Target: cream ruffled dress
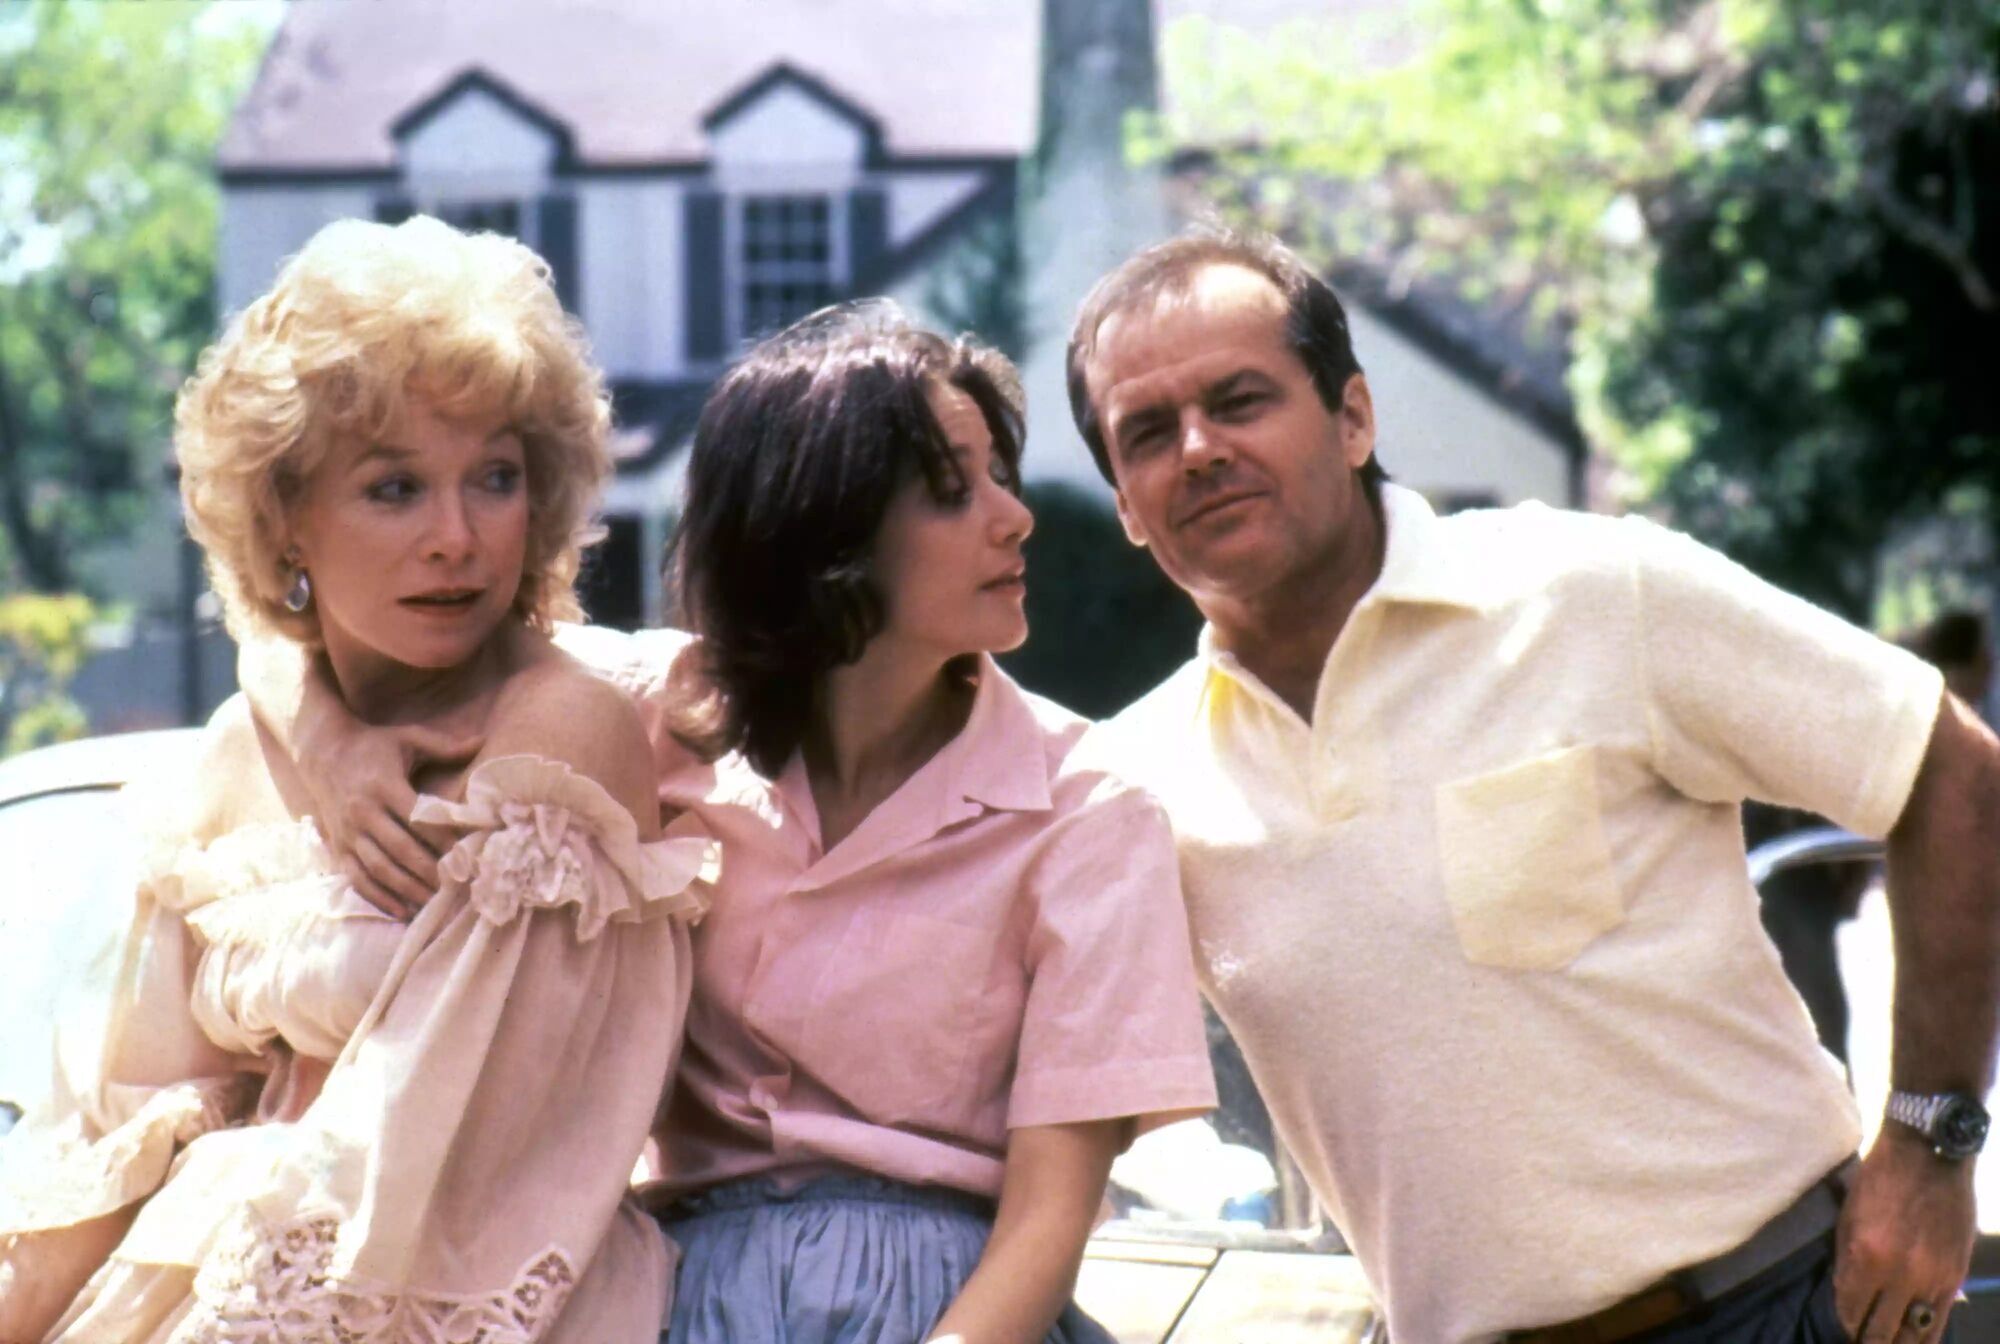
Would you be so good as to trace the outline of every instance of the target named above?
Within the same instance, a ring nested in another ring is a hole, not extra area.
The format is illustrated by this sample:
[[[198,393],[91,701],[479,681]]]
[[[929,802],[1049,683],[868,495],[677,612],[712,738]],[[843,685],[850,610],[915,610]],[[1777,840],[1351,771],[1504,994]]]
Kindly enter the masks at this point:
[[[47,1339],[94,1344],[510,1343],[655,1341],[672,1286],[672,1249],[625,1193],[677,1056],[690,987],[689,924],[699,916],[713,843],[697,835],[640,843],[631,815],[594,782],[542,757],[513,756],[477,766],[460,803],[424,798],[416,818],[455,830],[438,893],[408,927],[378,913],[344,885],[309,820],[249,825],[202,845],[167,846],[142,883],[104,1039],[59,1051],[57,1098],[8,1137],[0,1178],[0,1321],[45,1312]],[[139,1208],[107,1259],[104,1215]]]

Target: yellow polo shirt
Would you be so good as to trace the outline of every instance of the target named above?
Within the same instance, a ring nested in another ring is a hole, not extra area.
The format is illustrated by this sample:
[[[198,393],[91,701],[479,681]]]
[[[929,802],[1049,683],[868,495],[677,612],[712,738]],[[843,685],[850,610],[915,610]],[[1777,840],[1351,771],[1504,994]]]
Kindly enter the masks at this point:
[[[1737,804],[1750,797],[1806,808],[1873,836],[1893,826],[1911,789],[1940,699],[1941,677],[1924,663],[1765,583],[1706,548],[1646,522],[1522,507],[1437,518],[1418,494],[1387,486],[1385,567],[1332,648],[1308,724],[1205,636],[1197,657],[1080,747],[1159,795],[1174,822],[1201,982],[1241,1046],[1281,1134],[1358,1254],[1401,1342],[1444,1344],[1582,1316],[1736,1245],[1857,1147],[1859,1121],[1838,1067],[1824,1054],[1761,926],[1745,862]]]

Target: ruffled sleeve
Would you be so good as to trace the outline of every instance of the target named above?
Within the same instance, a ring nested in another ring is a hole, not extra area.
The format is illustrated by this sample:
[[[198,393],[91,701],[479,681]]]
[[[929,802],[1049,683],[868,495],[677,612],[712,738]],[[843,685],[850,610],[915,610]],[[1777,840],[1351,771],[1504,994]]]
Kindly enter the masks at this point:
[[[265,1344],[316,1341],[480,1340],[500,1344],[565,1338],[564,1309],[581,1282],[589,1291],[570,1320],[587,1319],[593,1338],[654,1339],[672,1265],[652,1226],[621,1214],[621,1200],[678,1052],[689,987],[688,925],[703,909],[698,880],[715,855],[713,843],[695,836],[640,843],[632,817],[594,782],[540,757],[507,757],[477,766],[462,802],[424,801],[416,818],[459,832],[441,864],[441,889],[411,926],[381,991],[280,1155],[241,1196],[240,1213],[204,1258],[195,1278],[195,1304],[175,1340],[237,1340],[233,1322],[260,1320]]]
[[[464,803],[421,798],[412,819],[465,832],[441,862],[442,880],[463,889],[476,913],[493,924],[508,924],[526,910],[575,906],[576,938],[587,943],[609,923],[701,913],[699,889],[691,885],[713,860],[714,845],[701,837],[675,838],[642,846],[633,817],[598,786],[558,763],[526,755],[486,762],[468,782]]]
[[[99,1265],[111,1247],[103,1232],[110,1220],[160,1188],[177,1156],[197,1138],[242,1120],[254,1106],[262,1080],[205,1036],[191,1014],[190,996],[199,950],[172,902],[181,866],[198,847],[153,825],[147,829],[147,856],[122,943],[107,948],[103,966],[89,960],[83,975],[94,982],[66,991],[55,1047],[50,1091],[7,1138],[0,1156],[0,1337],[38,1333]]]

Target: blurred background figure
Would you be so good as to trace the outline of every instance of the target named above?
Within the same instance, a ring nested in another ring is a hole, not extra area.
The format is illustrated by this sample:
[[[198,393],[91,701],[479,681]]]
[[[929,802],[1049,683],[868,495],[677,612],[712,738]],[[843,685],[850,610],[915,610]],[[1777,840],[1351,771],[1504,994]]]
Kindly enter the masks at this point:
[[[1990,704],[1994,667],[1994,655],[1989,622],[1983,614],[1969,608],[1948,609],[1905,641],[1908,647],[1942,671],[1949,690],[1981,713],[1990,723],[1993,717]]]

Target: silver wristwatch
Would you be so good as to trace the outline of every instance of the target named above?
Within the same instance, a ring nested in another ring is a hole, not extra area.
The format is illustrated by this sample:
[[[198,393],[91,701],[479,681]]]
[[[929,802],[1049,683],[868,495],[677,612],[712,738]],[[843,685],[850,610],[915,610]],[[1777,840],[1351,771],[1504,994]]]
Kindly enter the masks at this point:
[[[1977,1100],[1964,1094],[1950,1092],[1929,1094],[1891,1091],[1886,1109],[1887,1118],[1914,1130],[1929,1140],[1938,1157],[1961,1162],[1981,1152],[1988,1133],[1990,1116]]]

